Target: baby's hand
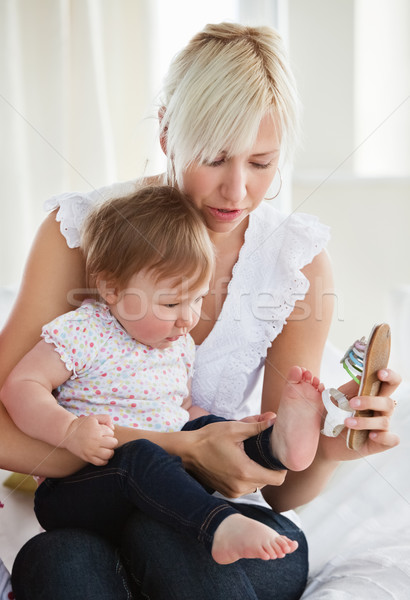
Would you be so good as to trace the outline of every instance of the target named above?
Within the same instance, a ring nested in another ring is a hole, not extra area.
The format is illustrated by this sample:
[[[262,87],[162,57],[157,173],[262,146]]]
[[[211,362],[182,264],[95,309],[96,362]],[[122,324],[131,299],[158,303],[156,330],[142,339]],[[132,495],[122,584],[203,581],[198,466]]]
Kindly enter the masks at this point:
[[[118,441],[114,436],[114,429],[110,417],[106,415],[91,415],[76,418],[68,427],[64,442],[64,447],[80,458],[97,466],[105,465],[114,453],[114,448],[118,445]]]

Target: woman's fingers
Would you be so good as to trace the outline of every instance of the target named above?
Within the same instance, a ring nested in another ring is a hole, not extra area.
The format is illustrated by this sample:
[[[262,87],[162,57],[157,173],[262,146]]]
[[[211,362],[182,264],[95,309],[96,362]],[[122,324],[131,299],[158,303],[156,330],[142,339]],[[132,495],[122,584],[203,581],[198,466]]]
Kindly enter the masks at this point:
[[[399,386],[402,380],[400,375],[394,371],[386,368],[387,369],[381,369],[378,373],[378,377],[382,383],[380,389],[378,396],[390,396]],[[351,380],[340,386],[339,390],[343,393],[349,398],[356,396],[359,388],[358,384],[353,380]]]
[[[381,450],[383,450],[397,446],[400,442],[400,439],[398,435],[393,433],[389,431],[372,431],[368,434],[371,441],[381,446]]]
[[[240,420],[241,422],[246,423],[253,423],[258,422],[269,421],[271,425],[272,424],[273,424],[276,418],[276,413],[272,412],[273,411],[269,411],[261,414],[248,416],[241,419]]]
[[[278,486],[282,485],[286,476],[286,471],[274,471],[261,466],[252,460],[242,451],[242,463],[240,471],[232,475],[232,479],[226,478],[219,486],[226,488],[221,493],[229,497],[235,498],[247,494],[254,492],[258,488],[262,488],[266,485]]]
[[[378,372],[378,377],[382,383],[379,393],[380,396],[389,396],[397,389],[400,384],[402,380],[401,376],[393,370],[389,369],[383,369]]]
[[[394,410],[396,405],[395,401],[391,398],[387,396],[362,396],[358,397],[352,398],[349,402],[350,407],[355,410],[371,410],[381,412],[391,416]]]
[[[257,435],[268,428],[274,424],[276,417],[275,413],[269,413],[275,416],[264,420],[259,420],[255,422],[250,423],[242,421],[236,422],[240,426],[237,431],[238,435],[238,439],[242,440],[242,441],[250,437]]]
[[[385,415],[380,416],[364,417],[350,417],[345,420],[345,424],[348,428],[352,429],[361,430],[373,430],[388,431],[390,423],[389,417]]]

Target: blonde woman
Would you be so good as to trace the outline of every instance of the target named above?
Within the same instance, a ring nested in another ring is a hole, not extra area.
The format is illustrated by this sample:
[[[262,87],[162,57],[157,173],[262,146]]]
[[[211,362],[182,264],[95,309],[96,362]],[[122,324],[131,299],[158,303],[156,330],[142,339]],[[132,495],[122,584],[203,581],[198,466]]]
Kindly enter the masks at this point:
[[[320,290],[332,288],[331,268],[325,249],[329,231],[312,217],[303,214],[284,217],[262,200],[273,195],[279,178],[278,164],[289,156],[297,137],[297,94],[280,38],[270,27],[250,28],[233,24],[210,25],[194,37],[172,62],[165,83],[159,117],[161,122],[160,141],[169,163],[165,181],[184,190],[202,213],[216,251],[216,270],[197,325],[191,332],[197,347],[192,393],[194,403],[229,420],[277,411],[289,368],[297,363],[318,374],[332,311],[332,296],[321,297]],[[258,433],[263,425],[255,423],[214,423],[195,432],[182,432],[170,441],[166,433],[156,436],[156,443],[182,458],[185,467],[230,499],[245,495],[235,506],[243,514],[263,522],[299,543],[298,549],[281,561],[241,561],[225,566],[214,564],[202,547],[137,513],[129,519],[117,549],[99,537],[76,530],[43,534],[28,543],[17,558],[13,574],[16,599],[37,598],[130,598],[145,598],[191,600],[299,598],[305,586],[308,571],[307,544],[302,531],[281,512],[311,501],[320,491],[340,461],[359,457],[345,446],[342,438],[322,438],[313,464],[300,473],[273,472],[251,462],[243,451],[243,440]],[[53,210],[41,227],[30,256],[19,298],[1,337],[2,379],[38,340],[42,324],[73,308],[85,286],[83,258],[77,248],[83,216],[96,201],[133,191],[136,181],[81,195],[65,195],[52,199],[47,206]],[[61,476],[76,471],[83,464],[65,451],[52,452],[50,447],[21,435],[4,413],[2,417],[1,464],[7,468],[49,476]],[[379,397],[361,398],[362,407],[376,410],[371,420],[346,421],[346,426],[372,430],[359,456],[380,452],[399,443],[396,436],[388,431],[393,404],[389,397],[400,381],[390,370],[379,373],[383,382]],[[139,436],[133,429],[117,428],[115,434],[121,445]],[[348,388],[353,406],[356,386],[349,383]],[[256,392],[263,376],[263,392]]]

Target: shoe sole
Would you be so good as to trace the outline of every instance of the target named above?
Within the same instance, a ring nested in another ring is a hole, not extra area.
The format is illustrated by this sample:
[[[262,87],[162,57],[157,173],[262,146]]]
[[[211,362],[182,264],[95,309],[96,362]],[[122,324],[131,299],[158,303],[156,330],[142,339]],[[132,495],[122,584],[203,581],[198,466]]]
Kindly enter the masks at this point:
[[[377,376],[378,371],[387,367],[390,355],[391,341],[391,332],[388,324],[381,324],[373,327],[366,349],[363,365],[363,372],[357,396],[377,396],[380,390],[381,382]],[[357,450],[366,442],[369,432],[366,430],[355,430],[349,429],[347,433],[347,445],[350,449]],[[373,417],[374,411],[370,410],[359,410],[355,412],[354,417]]]

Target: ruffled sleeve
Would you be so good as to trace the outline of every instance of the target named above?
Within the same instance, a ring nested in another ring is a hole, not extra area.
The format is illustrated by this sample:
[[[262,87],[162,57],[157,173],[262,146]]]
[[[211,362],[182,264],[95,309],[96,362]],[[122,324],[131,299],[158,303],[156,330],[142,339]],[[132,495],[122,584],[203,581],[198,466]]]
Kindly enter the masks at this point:
[[[46,342],[54,345],[57,352],[68,370],[72,372],[71,379],[75,379],[92,367],[97,357],[102,340],[101,341],[100,331],[96,326],[95,314],[99,315],[98,310],[94,309],[92,304],[85,302],[81,307],[74,311],[61,315],[42,328],[42,337]]]
[[[137,189],[138,180],[132,180],[124,182],[120,182],[88,192],[73,192],[65,193],[53,196],[44,203],[44,210],[49,211],[58,209],[56,216],[56,220],[60,223],[60,229],[67,242],[68,248],[77,248],[80,244],[80,234],[83,223],[93,206],[106,200],[128,195]]]

